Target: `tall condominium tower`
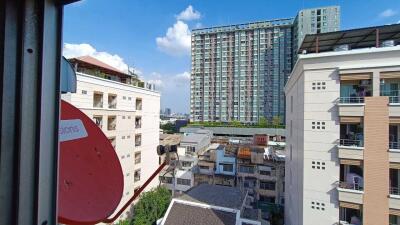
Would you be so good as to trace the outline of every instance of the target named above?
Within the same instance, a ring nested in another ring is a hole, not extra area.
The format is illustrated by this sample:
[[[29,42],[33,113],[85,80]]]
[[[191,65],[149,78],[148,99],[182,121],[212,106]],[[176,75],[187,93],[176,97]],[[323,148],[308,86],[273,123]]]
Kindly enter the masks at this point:
[[[299,35],[292,34],[299,31],[303,35],[314,31],[311,26],[321,27],[314,32],[323,32],[331,30],[324,27],[330,26],[331,23],[312,23],[306,21],[314,21],[311,11],[316,15],[320,12],[335,10],[339,13],[338,7],[328,7],[301,11],[297,18],[281,19],[192,30],[192,61],[191,84],[191,121],[229,121],[236,120],[246,123],[257,123],[262,116],[270,120],[275,116],[284,116],[285,108],[285,101],[283,89],[294,63],[293,53],[297,52],[298,39]],[[339,26],[339,18],[338,14],[325,13],[328,21],[335,20],[338,30]],[[322,20],[316,16],[316,21]]]

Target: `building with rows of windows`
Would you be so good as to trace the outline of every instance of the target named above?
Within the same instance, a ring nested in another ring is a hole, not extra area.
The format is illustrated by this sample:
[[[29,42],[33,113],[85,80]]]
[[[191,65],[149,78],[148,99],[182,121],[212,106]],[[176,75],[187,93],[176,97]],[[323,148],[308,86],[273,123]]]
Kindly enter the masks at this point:
[[[191,42],[192,72],[191,70],[191,121],[239,121],[245,123],[257,123],[262,116],[270,120],[275,116],[284,116],[285,108],[284,86],[295,62],[298,46],[306,34],[327,32],[339,30],[340,22],[340,11],[339,6],[301,10],[295,18],[272,20],[250,23],[198,29],[193,30]]]
[[[74,58],[69,60],[77,72],[77,93],[71,93],[63,94],[62,99],[69,102],[83,112],[95,122],[108,138],[112,144],[120,160],[124,175],[124,191],[120,206],[124,205],[133,195],[135,191],[145,182],[158,167],[158,156],[156,150],[158,145],[159,133],[160,94],[154,90],[151,86],[145,87],[146,85],[133,76],[122,72],[98,60],[88,56]],[[153,180],[149,185],[147,189],[154,187],[158,184],[158,180]],[[120,217],[125,218],[129,210]]]

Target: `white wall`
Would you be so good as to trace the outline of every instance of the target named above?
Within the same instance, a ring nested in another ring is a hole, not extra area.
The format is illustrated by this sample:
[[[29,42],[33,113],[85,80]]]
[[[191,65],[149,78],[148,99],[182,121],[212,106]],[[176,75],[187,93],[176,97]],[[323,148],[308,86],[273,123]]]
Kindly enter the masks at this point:
[[[78,74],[77,79],[77,92],[73,94],[65,94],[61,97],[79,108],[92,119],[94,115],[103,115],[103,131],[107,137],[116,136],[116,151],[122,167],[124,175],[124,193],[119,208],[134,195],[134,189],[140,187],[151,175],[158,167],[158,157],[156,150],[159,140],[159,123],[160,101],[160,94],[156,92],[136,87],[83,74]],[[93,108],[93,92],[103,92],[103,108]],[[117,117],[116,131],[107,131],[107,115],[112,115]],[[117,105],[116,109],[108,109],[108,94],[117,94]],[[135,134],[142,134],[142,145],[135,148]],[[135,129],[135,116],[142,116],[142,124],[141,128]],[[140,181],[134,183],[134,171],[139,169],[141,170],[141,176]],[[142,99],[142,110],[136,110],[135,101],[138,97]],[[135,165],[135,153],[141,151],[141,162]],[[149,185],[147,190],[158,185],[158,179],[154,179]]]

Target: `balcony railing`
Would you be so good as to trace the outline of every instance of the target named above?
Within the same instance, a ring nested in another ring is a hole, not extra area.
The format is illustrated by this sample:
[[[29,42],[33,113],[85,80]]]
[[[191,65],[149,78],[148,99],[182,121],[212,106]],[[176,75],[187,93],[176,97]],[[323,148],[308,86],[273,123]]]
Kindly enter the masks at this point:
[[[399,142],[389,142],[389,149],[400,149]]]
[[[389,91],[381,91],[380,94],[381,96],[385,96],[389,97],[389,103],[400,103],[400,91],[398,90],[393,90]]]
[[[364,103],[364,97],[340,97],[339,102],[339,103],[346,104],[359,104]]]
[[[363,142],[362,140],[358,140],[344,139],[340,139],[340,143],[339,144],[340,146],[355,147],[363,147]]]
[[[390,194],[391,195],[399,195],[400,197],[400,188],[396,187],[391,187],[389,188]]]
[[[361,184],[355,183],[351,183],[340,181],[338,187],[344,189],[354,190],[359,191],[363,191],[363,186],[359,185]]]

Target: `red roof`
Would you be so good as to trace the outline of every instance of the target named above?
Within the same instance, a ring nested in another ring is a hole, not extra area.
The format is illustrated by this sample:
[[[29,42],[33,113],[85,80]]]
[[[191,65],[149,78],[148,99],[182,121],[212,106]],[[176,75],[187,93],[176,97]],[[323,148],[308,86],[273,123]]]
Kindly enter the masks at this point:
[[[93,66],[100,67],[104,69],[105,69],[118,73],[122,74],[127,75],[127,73],[123,72],[122,71],[107,64],[91,56],[80,56],[82,57],[77,57],[72,59],[72,60],[74,59],[78,61],[93,65]]]

